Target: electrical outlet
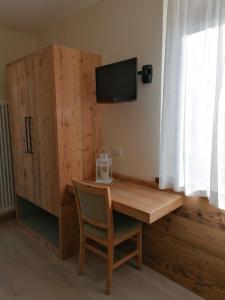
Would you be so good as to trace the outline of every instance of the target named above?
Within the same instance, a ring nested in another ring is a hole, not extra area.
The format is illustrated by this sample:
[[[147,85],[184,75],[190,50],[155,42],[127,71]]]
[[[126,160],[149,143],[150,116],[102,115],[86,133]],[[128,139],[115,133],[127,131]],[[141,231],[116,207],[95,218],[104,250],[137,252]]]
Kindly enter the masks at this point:
[[[120,147],[115,147],[111,148],[112,157],[113,156],[121,157],[122,155],[122,148]]]

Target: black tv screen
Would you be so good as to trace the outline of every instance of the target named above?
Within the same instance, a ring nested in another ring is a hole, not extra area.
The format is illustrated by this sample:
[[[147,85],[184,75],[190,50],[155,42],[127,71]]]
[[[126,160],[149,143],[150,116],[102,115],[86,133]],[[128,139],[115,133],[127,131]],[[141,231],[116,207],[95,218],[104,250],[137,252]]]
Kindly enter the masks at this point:
[[[101,103],[131,101],[137,99],[137,57],[133,58],[122,61],[115,63],[102,66],[96,68],[96,92],[97,102]]]

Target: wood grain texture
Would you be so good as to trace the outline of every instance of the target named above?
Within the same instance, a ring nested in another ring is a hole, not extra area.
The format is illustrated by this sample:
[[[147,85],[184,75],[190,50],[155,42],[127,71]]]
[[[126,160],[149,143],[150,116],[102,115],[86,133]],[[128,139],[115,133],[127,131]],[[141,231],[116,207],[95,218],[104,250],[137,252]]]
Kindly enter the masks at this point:
[[[38,131],[37,133],[38,128],[36,125],[36,119],[34,120],[36,113],[35,100],[36,102],[35,87],[35,73],[33,59],[32,57],[27,57],[24,61],[26,65],[26,77],[27,93],[29,100],[29,115],[32,119],[31,126],[31,131],[32,151],[33,153],[29,155],[32,165],[32,174],[29,174],[32,179],[33,177],[32,189],[33,187],[33,200],[32,202],[36,204],[39,205],[41,200],[40,193],[41,180],[39,164]]]
[[[157,271],[206,299],[211,300],[225,300],[225,217],[225,211],[219,209],[209,204],[207,198],[195,197],[184,197],[184,203],[181,207],[150,225],[146,224],[143,227],[143,255],[144,263]],[[144,182],[144,186],[150,186],[157,187],[157,185]],[[170,189],[168,193],[173,193]],[[122,176],[123,180],[127,177]],[[133,178],[132,182],[136,182]]]
[[[54,86],[53,58],[51,49],[48,49],[33,57],[34,71],[34,79],[33,79],[35,91],[35,98],[32,103],[34,107],[33,126],[36,130],[36,137],[35,141],[36,147],[36,152],[38,152],[37,162],[39,167],[39,176],[40,180],[39,193],[39,206],[45,209],[55,215],[59,215],[59,205],[60,201],[59,194],[59,181],[58,158],[57,129],[56,108]]]
[[[82,163],[83,167],[83,179],[87,179],[92,178],[95,174],[95,160],[100,149],[101,145],[101,123],[100,116],[101,118],[100,109],[101,106],[96,103],[96,95],[95,72],[95,68],[100,65],[101,61],[101,57],[96,55],[90,55],[89,53],[81,52],[80,55],[81,86],[82,107],[82,137],[83,143],[82,147],[83,159]]]
[[[57,117],[58,122],[57,127],[58,148],[59,162],[60,186],[60,193],[63,194],[66,182],[70,182],[73,176],[79,177],[83,177],[82,160],[82,137],[81,126],[82,128],[81,119],[81,106],[80,79],[80,67],[79,60],[80,56],[78,50],[60,47],[55,45],[53,48],[54,64],[55,88],[56,89]]]
[[[69,257],[78,250],[79,238],[76,207],[74,199],[66,192],[66,185],[71,182],[72,177],[80,179],[92,177],[95,171],[95,159],[101,145],[101,114],[100,107],[96,105],[95,78],[95,67],[100,65],[101,61],[101,57],[95,54],[83,52],[79,50],[56,45],[52,45],[54,69],[55,95],[56,103],[57,127],[58,159],[59,174],[60,204],[59,210],[60,222],[61,250],[62,258]]]
[[[114,227],[113,211],[112,202],[110,188],[106,186],[98,186],[91,184],[79,181],[72,179],[72,183],[75,191],[78,214],[79,218],[80,236],[79,266],[78,274],[82,274],[84,271],[84,266],[85,262],[86,250],[87,249],[104,258],[106,258],[107,263],[106,286],[106,294],[111,294],[112,288],[112,280],[113,270],[125,263],[132,258],[136,257],[138,267],[141,268],[142,266],[142,223],[140,222],[131,230],[127,232],[126,231],[121,233],[119,238],[115,236]],[[82,210],[82,198],[80,198],[79,191],[85,192],[90,194],[94,196],[101,196],[104,200],[105,214],[106,218],[105,222],[100,222],[90,216],[86,217],[85,215],[85,211]],[[114,257],[115,247],[123,242],[133,237],[136,241],[136,245],[135,250],[125,255],[120,259],[115,261]],[[106,239],[96,239],[96,235],[87,234],[84,228],[84,224],[89,224],[98,228],[106,230]],[[106,253],[97,248],[90,244],[88,240],[96,241],[97,243],[106,247]]]
[[[56,96],[57,116],[58,121],[57,126],[59,165],[60,187],[60,193],[64,194],[66,184],[70,183],[73,177],[80,179],[93,177],[95,169],[94,165],[96,156],[101,144],[100,108],[96,105],[95,88],[95,67],[100,65],[101,57],[98,55],[82,52],[78,50],[54,45],[53,48]]]
[[[58,217],[60,226],[60,256],[64,258],[73,254],[76,247],[75,223],[76,217],[75,202],[70,200],[65,190],[66,184],[70,184],[72,176],[80,179],[92,177],[95,170],[94,162],[101,145],[101,116],[100,107],[96,104],[95,79],[95,67],[101,64],[101,56],[57,45],[52,45],[46,48],[6,65],[7,79],[7,94],[11,124],[14,171],[17,194]],[[25,117],[31,117],[31,126],[32,154],[26,154]]]
[[[65,194],[63,197],[63,203],[61,204],[59,221],[59,225],[60,247],[60,254],[62,259],[64,259],[72,256],[76,253],[78,252],[79,242],[79,225],[76,204],[73,196],[65,192]]]
[[[6,75],[7,81],[7,98],[10,112],[9,116],[10,122],[11,140],[12,144],[13,164],[15,183],[15,189],[16,193],[23,197],[31,198],[29,199],[34,202],[33,177],[32,160],[32,156],[26,153],[27,149],[26,142],[25,117],[30,117],[29,105],[30,106],[28,94],[27,80],[26,67],[26,61],[20,61],[18,64],[9,66],[7,69]]]
[[[172,193],[160,191],[154,188],[141,184],[134,183],[127,180],[115,180],[109,185],[113,204],[113,210],[126,214],[139,220],[143,222],[151,224],[160,218],[166,215],[172,211],[183,205],[183,196]],[[70,185],[68,185],[67,189],[69,193],[73,193],[73,187]],[[93,180],[88,180],[87,182],[93,183]]]
[[[53,80],[53,69],[51,66],[52,61],[51,57],[51,49],[47,49],[41,52],[37,55],[29,56],[12,64],[7,65],[6,69],[7,79],[7,98],[9,105],[9,111],[13,156],[14,174],[16,186],[16,194],[27,199],[54,214],[57,215],[58,207],[58,203],[56,200],[57,174],[56,170],[57,166],[56,152],[55,149],[57,145],[53,128],[55,116],[54,111],[54,101],[52,89],[54,88],[52,84]],[[30,139],[26,137],[25,122],[25,117],[31,117],[31,136],[33,153],[27,153],[26,141]]]
[[[183,206],[174,212],[149,226],[144,226],[143,235],[143,248],[144,262],[151,267],[193,291],[206,299],[216,299],[220,300],[225,299],[225,211],[220,210],[209,204],[207,198],[193,197],[189,198],[185,197],[185,201]]]

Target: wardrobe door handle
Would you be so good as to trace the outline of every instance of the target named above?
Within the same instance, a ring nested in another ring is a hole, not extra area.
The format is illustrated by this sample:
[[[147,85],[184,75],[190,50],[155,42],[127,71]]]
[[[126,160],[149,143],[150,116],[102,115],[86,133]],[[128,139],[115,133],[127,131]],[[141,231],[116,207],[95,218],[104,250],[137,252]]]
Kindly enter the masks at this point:
[[[29,142],[29,130],[28,125],[29,121],[29,117],[25,117],[25,129],[26,143],[26,153],[30,153]]]
[[[29,117],[29,123],[28,121],[29,127],[29,138],[30,152],[31,154],[34,153],[33,151],[32,136],[32,117]]]

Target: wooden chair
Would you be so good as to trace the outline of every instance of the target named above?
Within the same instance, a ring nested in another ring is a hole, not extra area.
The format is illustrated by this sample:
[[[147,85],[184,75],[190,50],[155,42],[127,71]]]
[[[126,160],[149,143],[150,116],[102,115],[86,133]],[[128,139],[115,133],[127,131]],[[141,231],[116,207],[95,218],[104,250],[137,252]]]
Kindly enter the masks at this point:
[[[79,218],[80,230],[80,241],[79,264],[78,274],[82,274],[84,271],[85,253],[87,249],[104,258],[107,260],[107,270],[106,291],[107,295],[111,293],[112,285],[112,271],[135,256],[137,259],[137,266],[140,270],[142,266],[142,223],[132,218],[122,214],[117,213],[113,213],[110,189],[109,187],[88,184],[72,179],[73,187],[74,185]],[[122,258],[114,262],[114,248],[125,240],[132,238],[133,237],[136,241],[136,249]],[[88,243],[88,240],[92,240],[106,247],[107,253],[101,250]]]

